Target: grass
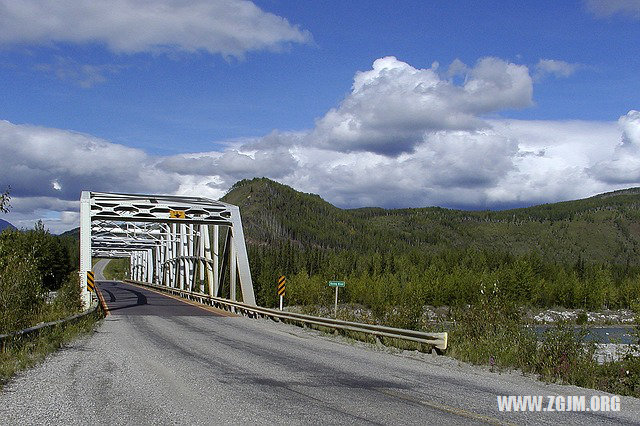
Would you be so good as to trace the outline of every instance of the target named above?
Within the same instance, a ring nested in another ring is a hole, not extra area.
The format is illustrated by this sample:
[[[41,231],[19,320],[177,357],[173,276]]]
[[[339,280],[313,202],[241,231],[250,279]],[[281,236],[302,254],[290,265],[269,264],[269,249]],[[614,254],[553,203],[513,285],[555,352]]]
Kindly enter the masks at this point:
[[[22,269],[8,268],[4,269],[2,293],[8,306],[13,308],[2,312],[0,327],[0,333],[7,334],[42,323],[51,322],[73,316],[81,311],[80,286],[79,277],[76,272],[71,273],[58,290],[56,296],[51,302],[47,303],[43,297],[41,288],[37,286],[24,285],[28,280],[24,278]],[[93,329],[94,324],[102,316],[102,310],[98,309],[89,315],[59,324],[41,329],[37,332],[18,338],[7,340],[0,355],[0,388],[18,371],[34,365],[44,359],[46,355],[58,349],[76,337]],[[7,283],[17,283],[21,285],[6,286]],[[20,305],[19,301],[26,301]]]
[[[90,332],[94,329],[96,322],[102,317],[102,312],[100,308],[93,313],[71,322],[58,325],[41,330],[37,335],[27,337],[17,340],[6,342],[5,349],[0,355],[0,389],[2,389],[9,379],[19,371],[31,367],[44,360],[46,356],[64,346],[74,339]]]
[[[128,279],[129,275],[130,266],[130,262],[129,258],[118,258],[116,259],[111,259],[104,269],[103,274],[107,280],[119,280]]]

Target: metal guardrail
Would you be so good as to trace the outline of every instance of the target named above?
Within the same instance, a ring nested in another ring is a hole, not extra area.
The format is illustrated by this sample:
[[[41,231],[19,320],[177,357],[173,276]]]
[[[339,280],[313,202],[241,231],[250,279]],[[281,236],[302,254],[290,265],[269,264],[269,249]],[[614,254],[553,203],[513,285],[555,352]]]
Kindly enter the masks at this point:
[[[369,324],[359,323],[282,311],[250,305],[231,300],[164,286],[160,286],[144,282],[129,280],[123,280],[130,283],[177,295],[183,298],[225,310],[251,317],[267,317],[287,322],[325,327],[331,329],[372,335],[378,338],[387,338],[398,339],[433,346],[439,353],[447,349],[448,339],[448,332],[432,333]]]
[[[15,332],[6,334],[0,334],[0,351],[5,353],[5,347],[8,342],[16,341],[28,336],[39,334],[42,330],[58,326],[68,322],[72,322],[95,313],[98,308],[101,308],[99,303],[93,306],[86,311],[66,318],[50,322],[44,323]]]

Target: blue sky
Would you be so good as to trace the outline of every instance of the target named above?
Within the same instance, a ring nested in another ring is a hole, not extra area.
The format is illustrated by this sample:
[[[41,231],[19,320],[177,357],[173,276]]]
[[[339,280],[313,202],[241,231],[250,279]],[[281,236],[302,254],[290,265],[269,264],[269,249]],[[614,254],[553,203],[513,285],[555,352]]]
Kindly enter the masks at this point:
[[[238,179],[265,175],[304,191],[313,192],[342,207],[373,205],[392,207],[437,205],[473,209],[514,207],[581,197],[609,190],[640,185],[639,87],[640,81],[640,0],[582,1],[425,2],[421,1],[193,1],[189,2],[117,0],[107,8],[91,1],[0,1],[0,159],[0,186],[12,186],[13,210],[6,218],[24,227],[41,217],[56,232],[76,225],[79,190],[178,193],[218,198]],[[91,171],[78,168],[82,162],[95,165]]]

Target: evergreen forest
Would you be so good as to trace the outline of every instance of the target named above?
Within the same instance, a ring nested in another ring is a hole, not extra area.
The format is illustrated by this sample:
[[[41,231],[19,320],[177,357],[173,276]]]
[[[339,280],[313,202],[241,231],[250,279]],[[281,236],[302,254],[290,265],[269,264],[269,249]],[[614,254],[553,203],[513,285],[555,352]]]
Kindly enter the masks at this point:
[[[341,296],[341,302],[361,304],[380,314],[390,307],[434,305],[463,306],[476,303],[485,290],[498,291],[519,306],[582,308],[592,310],[631,307],[640,291],[640,187],[613,192],[585,199],[500,211],[466,211],[433,207],[389,210],[380,208],[340,209],[313,194],[306,194],[265,178],[237,182],[221,200],[240,206],[258,304],[276,306],[275,282],[281,274],[287,277],[287,304],[329,304],[334,290],[327,286],[328,280],[339,279],[348,283]]]

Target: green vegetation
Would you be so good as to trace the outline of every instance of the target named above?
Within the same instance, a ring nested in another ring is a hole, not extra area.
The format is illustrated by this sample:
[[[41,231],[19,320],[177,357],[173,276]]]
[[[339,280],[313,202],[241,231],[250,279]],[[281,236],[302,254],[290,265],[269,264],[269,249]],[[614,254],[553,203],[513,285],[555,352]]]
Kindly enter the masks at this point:
[[[106,280],[123,280],[129,278],[130,270],[130,258],[118,258],[116,259],[111,259],[104,269],[103,274]]]
[[[222,200],[240,205],[258,303],[267,306],[276,306],[275,281],[282,274],[287,275],[287,299],[289,304],[322,304],[331,302],[331,293],[325,285],[331,279],[344,279],[348,284],[341,301],[362,304],[380,314],[386,310],[420,304],[461,306],[477,302],[481,283],[495,283],[508,299],[519,305],[542,307],[560,306],[595,310],[605,308],[628,308],[640,292],[640,189],[620,191],[586,199],[513,210],[472,212],[437,208],[388,210],[376,208],[340,210],[315,195],[301,193],[281,184],[263,178],[238,182]]]
[[[453,344],[450,353],[456,358],[477,364],[487,363],[494,367],[514,367],[521,368],[525,371],[530,368],[533,357],[537,349],[535,332],[524,327],[520,310],[496,285],[481,288],[478,302],[465,308],[459,307],[454,310],[453,316],[455,325],[451,331],[450,340]]]
[[[480,295],[480,301],[466,309],[459,310],[455,315],[456,321],[450,336],[451,347],[449,354],[458,359],[476,364],[487,364],[494,368],[515,367],[526,373],[534,373],[544,381],[568,384],[597,389],[621,395],[640,397],[640,357],[633,355],[640,348],[637,344],[631,347],[632,351],[619,361],[599,364],[595,358],[596,347],[594,343],[584,343],[585,328],[576,332],[573,326],[561,323],[549,330],[539,339],[526,325],[518,309],[495,288]],[[640,330],[640,318],[636,319],[636,330]]]
[[[33,230],[20,231],[8,228],[0,233],[0,334],[7,334],[45,322],[55,321],[78,313],[81,309],[80,282],[77,270],[77,247],[73,239],[51,235],[39,221]],[[90,328],[95,321],[95,317],[81,320],[77,323],[60,325],[53,328],[44,330],[37,335],[9,341],[0,356],[0,384],[8,379],[15,371],[33,364],[83,330]]]
[[[515,256],[538,252],[544,262],[577,263],[606,262],[624,266],[640,264],[638,256],[640,240],[640,189],[621,191],[581,200],[503,211],[471,211],[451,210],[437,207],[389,210],[378,208],[343,210],[333,206],[316,195],[297,192],[291,188],[263,178],[238,182],[222,200],[240,206],[245,230],[250,242],[260,244],[291,241],[295,246],[363,252],[375,251],[404,253],[408,250],[417,248],[427,253],[436,253],[442,250],[474,248],[508,253]]]
[[[48,321],[76,313],[80,308],[79,291],[79,278],[74,266],[77,259],[72,260],[75,245],[65,239],[51,235],[39,221],[33,230],[25,231],[6,229],[0,234],[0,333],[7,333],[31,326],[44,321]],[[57,291],[56,298],[47,303],[49,291]]]
[[[593,310],[608,308],[628,308],[640,292],[640,271],[637,266],[621,267],[608,264],[588,264],[581,262],[574,264],[544,263],[538,254],[515,256],[510,254],[477,249],[453,249],[431,254],[412,249],[406,253],[380,252],[362,253],[346,250],[333,251],[329,250],[296,248],[291,242],[269,246],[249,246],[249,256],[259,302],[268,306],[276,306],[275,280],[281,273],[287,276],[287,299],[289,304],[330,304],[332,295],[327,286],[328,280],[341,279],[348,283],[340,299],[347,303],[361,304],[381,314],[386,310],[405,304],[461,306],[478,302],[478,296],[483,283],[493,283],[513,302],[523,306],[538,307],[560,306]]]

